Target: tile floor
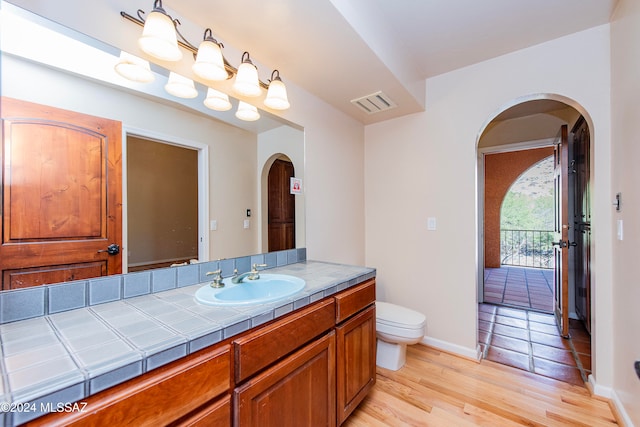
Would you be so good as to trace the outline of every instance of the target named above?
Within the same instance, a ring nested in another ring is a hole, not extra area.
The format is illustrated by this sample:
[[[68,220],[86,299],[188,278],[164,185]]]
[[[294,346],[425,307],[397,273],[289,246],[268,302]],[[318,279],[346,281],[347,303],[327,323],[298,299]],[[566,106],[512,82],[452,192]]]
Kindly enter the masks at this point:
[[[519,307],[553,313],[553,292],[554,270],[522,267],[503,266],[499,268],[485,268],[484,302]]]
[[[479,307],[479,340],[484,358],[500,363],[577,385],[583,385],[591,371],[591,347],[590,336],[586,331],[581,322],[572,319],[570,323],[570,339],[564,339],[559,335],[553,314],[483,303]]]

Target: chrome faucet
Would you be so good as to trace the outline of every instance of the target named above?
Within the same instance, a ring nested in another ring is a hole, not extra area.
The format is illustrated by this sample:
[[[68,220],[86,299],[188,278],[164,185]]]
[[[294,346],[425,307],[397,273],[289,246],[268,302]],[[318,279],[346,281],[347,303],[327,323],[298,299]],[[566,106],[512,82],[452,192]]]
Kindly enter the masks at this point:
[[[259,280],[260,276],[258,268],[263,268],[267,267],[267,264],[258,264],[254,263],[252,266],[252,270],[248,272],[243,273],[239,275],[235,275],[231,278],[232,283],[241,283],[246,277],[249,280]]]
[[[212,272],[208,272],[207,271],[206,276],[215,275],[215,276],[210,284],[211,287],[216,288],[221,288],[225,286],[225,285],[222,281],[224,280],[223,279],[221,275],[222,270],[218,268],[218,270]]]

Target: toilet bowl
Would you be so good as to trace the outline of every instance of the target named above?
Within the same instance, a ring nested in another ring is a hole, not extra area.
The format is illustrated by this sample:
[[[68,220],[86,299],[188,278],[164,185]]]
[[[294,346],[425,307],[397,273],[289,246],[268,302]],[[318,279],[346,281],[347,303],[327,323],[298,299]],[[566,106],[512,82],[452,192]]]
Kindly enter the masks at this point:
[[[377,357],[376,362],[377,366],[395,371],[399,369],[405,364],[406,358],[406,346],[418,343],[424,336],[426,319],[424,315],[413,310],[400,306],[384,302],[376,301],[376,324],[377,346]]]

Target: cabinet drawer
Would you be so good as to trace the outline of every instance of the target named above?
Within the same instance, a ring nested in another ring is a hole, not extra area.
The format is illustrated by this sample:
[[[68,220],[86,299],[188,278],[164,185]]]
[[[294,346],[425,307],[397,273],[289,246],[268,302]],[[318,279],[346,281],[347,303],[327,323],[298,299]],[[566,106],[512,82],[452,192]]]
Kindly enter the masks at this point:
[[[340,293],[335,296],[336,304],[336,323],[340,323],[351,316],[369,305],[375,301],[375,279],[372,279],[357,286]]]
[[[213,403],[193,414],[171,425],[171,427],[227,427],[231,425],[231,395],[229,394],[219,399]]]
[[[272,324],[242,337],[233,342],[235,359],[235,383],[241,382],[257,372],[273,363],[282,357],[290,353],[331,328],[335,326],[335,304],[333,299],[327,299],[302,310]]]
[[[27,425],[60,426],[77,426],[108,427],[122,425],[151,426],[165,425],[189,413],[207,402],[229,390],[230,386],[230,352],[228,344],[218,348],[206,349],[154,370],[142,376],[103,391],[84,400],[87,404],[85,412],[59,413],[38,418]]]

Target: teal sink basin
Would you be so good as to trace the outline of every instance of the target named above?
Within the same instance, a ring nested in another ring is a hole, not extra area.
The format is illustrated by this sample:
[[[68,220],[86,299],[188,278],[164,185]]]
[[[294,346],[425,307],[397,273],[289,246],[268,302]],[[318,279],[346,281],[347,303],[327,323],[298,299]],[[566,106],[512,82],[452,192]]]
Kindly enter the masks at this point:
[[[214,288],[207,284],[196,291],[195,297],[196,301],[203,304],[221,306],[237,306],[272,302],[292,296],[301,291],[305,286],[305,281],[297,277],[293,276],[277,274],[260,274],[260,279],[256,280],[250,280],[246,279],[242,282],[237,284],[231,282],[231,278],[227,278],[223,280],[225,286],[221,288]]]

